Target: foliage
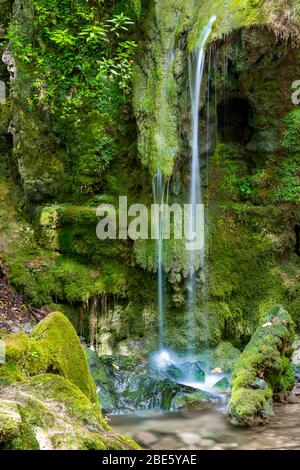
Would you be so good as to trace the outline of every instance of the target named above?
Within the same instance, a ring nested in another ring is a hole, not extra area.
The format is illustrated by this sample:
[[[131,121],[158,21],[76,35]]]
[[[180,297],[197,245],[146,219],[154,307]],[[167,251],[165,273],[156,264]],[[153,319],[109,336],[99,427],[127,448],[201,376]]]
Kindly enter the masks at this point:
[[[77,110],[94,103],[99,107],[104,100],[112,106],[113,102],[109,95],[115,90],[113,94],[118,94],[118,88],[125,95],[129,93],[134,50],[136,46],[136,42],[126,40],[126,36],[133,23],[124,13],[116,14],[109,18],[96,2],[88,2],[81,0],[74,3],[69,0],[35,0],[33,4],[33,13],[36,30],[32,31],[20,21],[11,21],[8,36],[14,55],[21,64],[30,65],[29,76],[34,72],[33,95],[33,100],[49,113],[58,116],[62,119],[69,117]]]
[[[296,108],[289,113],[285,118],[286,129],[283,142],[284,147],[289,151],[294,154],[300,151],[300,108]]]
[[[279,183],[275,192],[276,197],[279,201],[286,202],[300,203],[300,151],[299,154],[293,156],[285,159],[277,170],[276,172],[278,176]]]

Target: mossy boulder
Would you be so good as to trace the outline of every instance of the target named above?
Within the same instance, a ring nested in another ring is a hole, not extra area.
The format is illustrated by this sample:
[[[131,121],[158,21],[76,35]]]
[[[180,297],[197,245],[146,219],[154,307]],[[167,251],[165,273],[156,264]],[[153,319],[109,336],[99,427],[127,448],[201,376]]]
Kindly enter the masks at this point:
[[[23,380],[29,377],[50,372],[60,375],[74,383],[93,403],[98,401],[96,389],[89,372],[87,361],[74,328],[65,316],[59,312],[54,312],[45,318],[33,331],[28,337],[24,332],[10,335],[5,338],[7,363],[0,370],[0,379],[10,382],[16,380]]]
[[[204,406],[218,402],[218,398],[212,394],[208,392],[200,390],[196,390],[193,392],[186,393],[182,392],[178,393],[172,401],[171,404],[171,410],[188,410],[199,409]]]
[[[273,399],[282,401],[288,396],[294,385],[294,376],[291,361],[294,336],[294,326],[290,315],[280,306],[274,306],[263,319],[261,325],[257,329],[251,340],[241,355],[238,361],[232,377],[232,394],[227,411],[230,421],[234,424],[242,426],[252,426],[265,423],[269,417],[273,415],[272,404]]]
[[[20,425],[21,421],[21,417],[17,408],[16,404],[9,401],[4,401],[0,401],[0,441],[7,441],[19,435]]]
[[[34,377],[26,382],[0,388],[0,449],[27,450],[120,450],[139,448],[130,439],[113,433],[101,415],[100,406],[91,402],[74,384],[60,376],[49,374],[45,374]],[[2,409],[8,418],[2,423]],[[6,411],[7,396],[10,401],[10,408]]]
[[[66,317],[61,312],[54,312],[44,319],[28,337],[24,332],[3,337],[6,347],[6,363],[0,366],[0,448],[8,449],[34,450],[39,449],[108,450],[113,449],[117,450],[137,448],[136,444],[126,438],[113,434],[102,415],[95,385],[90,374],[86,357],[75,330]]]

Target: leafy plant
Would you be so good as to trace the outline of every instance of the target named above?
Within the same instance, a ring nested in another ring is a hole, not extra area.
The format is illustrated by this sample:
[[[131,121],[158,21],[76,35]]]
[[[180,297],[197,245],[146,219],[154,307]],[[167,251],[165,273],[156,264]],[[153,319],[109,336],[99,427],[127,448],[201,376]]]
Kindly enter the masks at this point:
[[[87,106],[93,100],[104,100],[112,104],[116,103],[107,93],[109,87],[115,94],[119,88],[121,95],[117,100],[122,101],[121,97],[130,94],[133,59],[136,43],[128,40],[126,36],[130,27],[135,23],[123,13],[115,14],[111,18],[107,18],[103,7],[98,7],[96,3],[79,0],[74,3],[67,0],[34,0],[33,5],[34,20],[38,30],[32,34],[32,30],[24,20],[24,24],[12,20],[8,36],[13,52],[19,63],[19,68],[24,64],[30,63],[34,70],[35,79],[33,83],[34,89],[32,99],[49,113],[63,119],[74,116],[74,112]],[[110,112],[114,113],[118,110],[112,108]],[[29,78],[33,75],[30,69]]]

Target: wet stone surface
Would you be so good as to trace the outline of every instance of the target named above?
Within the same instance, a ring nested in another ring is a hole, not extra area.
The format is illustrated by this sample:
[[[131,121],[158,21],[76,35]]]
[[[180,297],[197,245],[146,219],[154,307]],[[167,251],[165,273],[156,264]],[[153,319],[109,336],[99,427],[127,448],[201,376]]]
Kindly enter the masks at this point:
[[[237,428],[229,424],[221,410],[217,408],[197,411],[166,414],[152,414],[141,416],[112,416],[110,422],[114,429],[134,438],[144,449],[167,450],[253,450],[259,449],[266,450],[294,449],[300,450],[300,397],[297,403],[280,405],[275,405],[275,419],[267,426],[250,429]]]

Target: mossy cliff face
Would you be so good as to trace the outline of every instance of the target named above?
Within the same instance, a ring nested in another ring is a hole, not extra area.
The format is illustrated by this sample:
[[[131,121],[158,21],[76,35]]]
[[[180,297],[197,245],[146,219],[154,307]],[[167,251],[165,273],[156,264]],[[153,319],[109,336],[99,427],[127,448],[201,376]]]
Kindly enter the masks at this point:
[[[6,240],[16,238],[1,256],[8,270],[9,281],[35,305],[63,309],[76,327],[90,342],[100,344],[103,352],[112,352],[118,343],[129,338],[155,337],[157,325],[156,278],[157,264],[155,243],[120,241],[100,242],[96,236],[96,208],[101,202],[118,204],[118,195],[128,195],[129,202],[150,204],[153,199],[151,186],[153,174],[160,169],[169,185],[170,202],[186,203],[189,181],[190,100],[188,90],[188,55],[198,44],[204,26],[215,13],[217,18],[208,44],[204,78],[206,84],[209,56],[211,67],[209,138],[206,143],[205,119],[201,119],[201,156],[205,175],[209,172],[209,185],[204,181],[204,198],[208,203],[208,259],[209,329],[201,304],[203,286],[200,275],[197,284],[199,307],[195,336],[199,347],[208,343],[216,344],[224,337],[244,342],[256,329],[260,312],[264,313],[276,302],[283,303],[299,325],[299,261],[296,255],[294,227],[299,221],[299,155],[298,140],[299,112],[291,103],[291,83],[298,78],[297,64],[299,59],[297,2],[250,1],[210,2],[129,2],[126,12],[137,24],[125,39],[134,39],[139,44],[134,58],[133,93],[125,95],[108,80],[100,94],[93,96],[94,83],[79,104],[75,98],[81,85],[80,80],[69,89],[64,82],[77,79],[82,70],[76,61],[71,64],[76,71],[63,80],[64,74],[53,65],[53,57],[64,57],[64,48],[44,37],[43,20],[36,6],[49,8],[40,0],[15,2],[9,28],[10,44],[18,70],[6,106],[0,105],[1,129],[15,185],[8,189],[5,172],[2,178],[7,190],[18,193],[18,213],[26,216],[28,225],[19,225],[17,238],[5,235]],[[186,278],[188,274],[188,256],[181,241],[175,240],[165,244],[164,265],[166,276],[166,343],[175,348],[186,350]],[[66,2],[55,2],[52,15],[61,29],[71,28],[90,12],[88,2],[77,2],[75,10]],[[114,7],[99,6],[105,18],[122,10],[121,2],[115,2]],[[206,115],[207,87],[202,87],[202,117]],[[41,66],[33,57],[49,61],[50,76]],[[93,61],[83,63],[93,77]],[[10,220],[11,233],[16,233],[15,220]],[[8,27],[8,20],[0,19],[3,31]],[[8,72],[2,67],[1,72],[9,85]],[[207,149],[209,154],[209,168],[205,167]],[[54,89],[59,91],[55,100],[51,94]],[[13,2],[5,2],[5,8],[11,8]],[[19,35],[24,44],[15,43]],[[8,198],[2,204],[4,214]],[[21,38],[18,27],[26,33]],[[75,39],[58,37],[63,41]]]
[[[1,449],[42,450],[66,449],[79,450],[132,449],[137,447],[129,440],[113,433],[102,417],[95,386],[89,372],[86,358],[74,328],[62,313],[57,312],[51,314],[37,326],[29,336],[23,333],[9,335],[2,338],[6,346],[6,363],[0,366],[0,445]]]
[[[294,375],[291,363],[292,352],[292,346],[294,338],[293,323],[291,317],[282,307],[278,306],[271,309],[261,320],[262,324],[256,331],[251,340],[238,360],[237,365],[232,377],[232,395],[228,407],[228,415],[234,425],[251,426],[264,423],[272,416],[272,399],[283,401],[293,389],[294,383]]]
[[[298,324],[299,300],[299,258],[294,254],[296,243],[294,228],[300,216],[299,152],[297,148],[298,110],[292,103],[292,84],[298,75],[299,51],[299,3],[233,1],[229,2],[215,1],[190,6],[190,12],[179,10],[178,26],[175,32],[177,57],[183,57],[180,77],[170,76],[180,86],[179,100],[176,105],[178,121],[177,144],[181,154],[173,161],[173,175],[170,185],[170,198],[171,202],[188,201],[186,196],[189,185],[188,144],[190,135],[187,54],[199,45],[203,29],[214,14],[216,19],[207,47],[207,55],[201,100],[201,122],[200,133],[204,199],[207,204],[207,242],[209,309],[209,330],[201,312],[201,292],[203,288],[200,275],[197,287],[199,306],[196,337],[203,343],[207,334],[211,342],[218,342],[224,335],[244,340],[252,334],[259,319],[259,312],[264,313],[276,302],[283,303]],[[187,275],[187,259],[183,245],[178,242],[165,243],[164,266],[169,282],[167,313],[168,333],[167,342],[171,341],[176,327],[184,331],[186,298],[185,291],[185,279]],[[146,103],[144,90],[155,89],[156,79],[149,80],[149,74],[155,75],[159,83],[159,69],[144,66],[138,77],[136,96],[139,103]],[[141,242],[135,246],[137,262],[145,269],[153,270],[155,263],[155,248]],[[137,112],[137,120],[142,129],[147,128],[155,135],[157,113],[149,107],[142,113]],[[150,34],[160,24],[152,19],[152,29],[147,25],[151,45],[142,56],[142,60],[152,64],[153,52],[159,41]],[[210,67],[210,104],[207,110],[208,89],[207,85],[209,63]],[[167,27],[161,25],[162,33],[166,33]]]

